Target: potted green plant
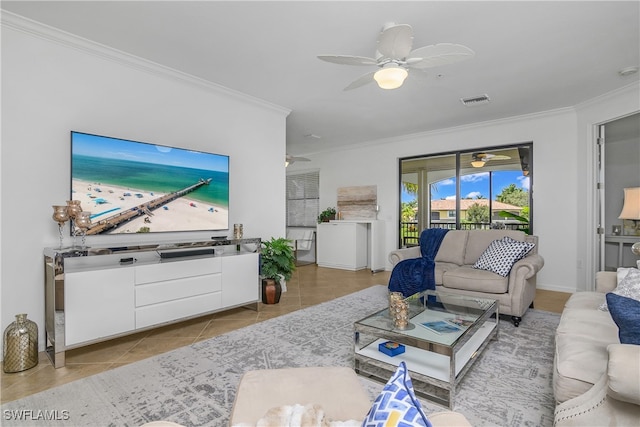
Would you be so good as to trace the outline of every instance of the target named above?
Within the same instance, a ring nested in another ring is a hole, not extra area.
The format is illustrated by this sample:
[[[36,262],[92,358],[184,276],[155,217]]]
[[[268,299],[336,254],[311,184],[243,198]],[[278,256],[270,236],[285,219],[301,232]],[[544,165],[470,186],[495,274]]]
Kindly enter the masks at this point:
[[[282,290],[281,280],[287,281],[290,280],[295,269],[295,259],[292,242],[285,238],[273,238],[272,236],[271,240],[262,241],[260,257],[260,265],[262,281],[262,302],[266,304],[274,304],[279,302]]]
[[[328,207],[319,214],[318,219],[318,223],[325,222],[329,222],[330,220],[334,220],[336,217],[336,209],[333,207]]]

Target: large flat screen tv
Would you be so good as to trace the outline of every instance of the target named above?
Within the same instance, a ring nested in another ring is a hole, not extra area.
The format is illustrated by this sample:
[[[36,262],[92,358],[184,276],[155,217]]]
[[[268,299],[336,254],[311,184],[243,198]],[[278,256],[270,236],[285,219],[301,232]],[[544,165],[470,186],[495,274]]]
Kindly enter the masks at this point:
[[[129,233],[203,231],[228,230],[229,184],[229,157],[223,155],[71,131],[71,199],[80,201],[82,210],[91,212],[91,226],[87,231],[87,235]]]

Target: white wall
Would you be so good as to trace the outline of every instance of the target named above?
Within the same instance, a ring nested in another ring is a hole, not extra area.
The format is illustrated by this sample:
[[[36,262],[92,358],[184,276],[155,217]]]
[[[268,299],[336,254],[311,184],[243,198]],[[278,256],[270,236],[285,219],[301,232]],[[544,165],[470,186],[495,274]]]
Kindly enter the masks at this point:
[[[320,168],[320,207],[336,206],[336,191],[338,187],[358,185],[378,185],[379,218],[386,221],[386,240],[387,252],[397,248],[399,191],[398,174],[398,159],[402,157],[487,146],[494,146],[533,141],[533,179],[534,233],[540,237],[539,252],[545,259],[545,266],[538,276],[538,288],[568,292],[592,289],[593,277],[591,259],[595,236],[588,220],[592,208],[586,184],[591,163],[592,135],[584,131],[595,123],[639,110],[638,86],[634,85],[581,107],[579,111],[569,108],[495,121],[375,142],[337,152],[306,154],[313,162],[293,165],[291,169]]]
[[[52,205],[65,203],[70,193],[70,131],[73,130],[230,155],[230,224],[243,222],[245,237],[285,236],[285,135],[287,110],[222,89],[136,59],[24,22],[19,19],[3,16],[2,41],[1,253],[1,286],[2,331],[13,320],[15,314],[24,312],[39,325],[40,349],[44,348],[44,326],[43,247],[58,245],[58,227],[51,217]],[[174,240],[209,239],[214,233],[163,234],[159,235],[113,236],[91,236],[86,243]]]
[[[546,260],[546,265],[539,275],[537,284],[548,289],[572,291],[576,280],[576,257],[575,253],[576,231],[572,224],[576,211],[575,175],[577,166],[575,161],[576,139],[575,115],[571,109],[544,114],[505,120],[416,135],[387,141],[373,146],[327,154],[320,154],[312,158],[320,164],[321,206],[336,204],[336,188],[344,186],[378,184],[379,218],[387,222],[386,243],[388,251],[397,247],[398,201],[398,158],[427,153],[449,152],[453,150],[533,141],[533,177],[534,231],[540,238],[539,252]]]

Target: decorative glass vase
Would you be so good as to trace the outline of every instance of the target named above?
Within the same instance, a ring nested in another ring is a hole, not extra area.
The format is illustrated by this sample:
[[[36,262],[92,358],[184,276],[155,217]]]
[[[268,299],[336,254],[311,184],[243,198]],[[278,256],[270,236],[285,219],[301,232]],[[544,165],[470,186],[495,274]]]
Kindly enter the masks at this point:
[[[389,292],[389,314],[395,328],[401,330],[409,329],[409,301],[399,292]]]
[[[27,314],[18,314],[15,321],[10,324],[4,331],[3,344],[3,369],[5,373],[9,373],[20,372],[32,368],[38,364],[38,328],[36,323],[27,319]]]
[[[243,235],[243,224],[234,224],[233,238],[237,240],[242,239]]]

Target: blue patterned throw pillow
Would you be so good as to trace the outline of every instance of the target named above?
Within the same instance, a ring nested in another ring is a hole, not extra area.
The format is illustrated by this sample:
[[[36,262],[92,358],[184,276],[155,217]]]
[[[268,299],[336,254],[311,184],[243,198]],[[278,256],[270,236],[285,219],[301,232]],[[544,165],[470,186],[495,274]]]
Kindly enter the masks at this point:
[[[504,277],[508,276],[513,265],[528,254],[535,245],[534,243],[515,240],[509,237],[505,237],[499,240],[494,240],[487,248],[475,263],[473,268],[491,271]]]
[[[405,362],[401,362],[396,371],[384,387],[382,392],[376,399],[362,425],[364,427],[383,427],[387,426],[408,427],[422,426],[425,427],[433,427],[422,410],[421,405],[415,395],[410,377],[409,377]]]
[[[640,345],[640,301],[613,293],[607,293],[606,298],[607,304],[611,315],[619,330],[619,339],[622,344],[633,344]]]

